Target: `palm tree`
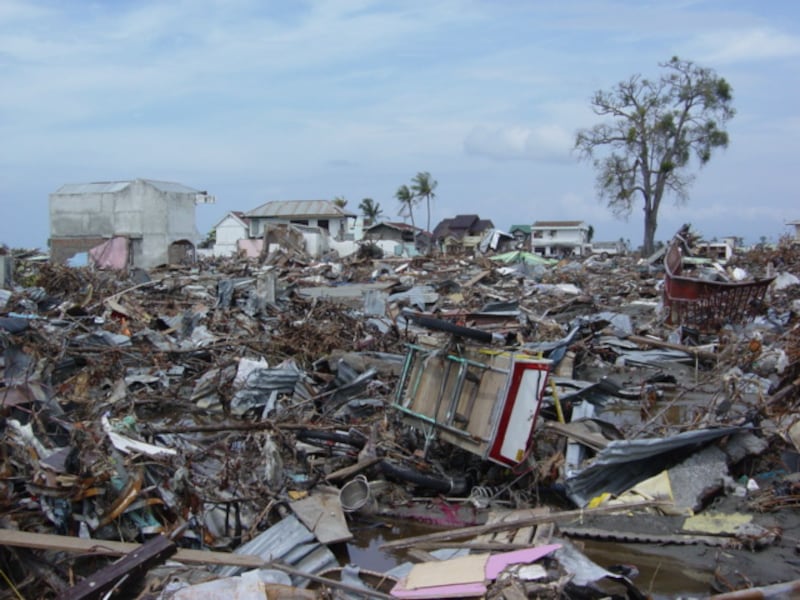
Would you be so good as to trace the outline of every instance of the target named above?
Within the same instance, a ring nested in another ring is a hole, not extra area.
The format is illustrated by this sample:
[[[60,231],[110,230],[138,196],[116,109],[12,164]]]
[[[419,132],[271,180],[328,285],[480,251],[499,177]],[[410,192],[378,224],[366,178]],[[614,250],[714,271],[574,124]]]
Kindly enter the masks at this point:
[[[333,204],[342,209],[345,207],[348,201],[342,196],[336,196],[333,201]]]
[[[364,198],[359,205],[359,208],[365,217],[365,223],[370,225],[383,213],[379,203],[374,202],[372,198]]]
[[[430,172],[419,172],[412,180],[412,190],[415,196],[420,199],[425,198],[427,209],[427,222],[426,231],[430,231],[430,200],[435,197],[435,192],[438,182],[432,179]]]
[[[412,192],[407,185],[401,185],[398,189],[395,194],[396,199],[401,203],[401,208],[399,214],[403,215],[403,211],[407,209],[408,215],[411,219],[412,227],[416,229],[415,226],[413,214],[413,205],[417,202],[417,197]]]

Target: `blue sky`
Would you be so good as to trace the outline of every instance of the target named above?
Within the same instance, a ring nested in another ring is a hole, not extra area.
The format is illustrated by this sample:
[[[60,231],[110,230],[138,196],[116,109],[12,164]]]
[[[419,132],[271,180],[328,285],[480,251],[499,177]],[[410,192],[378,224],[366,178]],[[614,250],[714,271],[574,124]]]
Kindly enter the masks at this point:
[[[699,171],[687,205],[677,208],[669,198],[662,205],[656,239],[667,239],[685,221],[709,238],[737,234],[754,243],[763,236],[773,241],[790,231],[784,222],[800,219],[796,177],[800,149],[800,3],[786,1],[585,1],[345,0],[325,2],[240,0],[132,1],[1,0],[0,5],[0,200],[0,244],[46,248],[49,227],[48,195],[65,183],[145,178],[175,181],[215,194],[217,203],[197,208],[197,228],[203,235],[230,210],[249,210],[269,200],[345,198],[354,212],[363,197],[379,202],[386,218],[399,220],[395,190],[422,170],[438,181],[431,222],[460,213],[477,213],[501,228],[537,220],[583,220],[593,225],[597,240],[626,238],[636,247],[642,241],[642,216],[638,206],[627,222],[617,220],[597,198],[592,167],[571,153],[576,130],[598,123],[588,104],[592,93],[639,73],[653,79],[661,73],[658,64],[675,55],[716,71],[732,84],[737,115],[728,125],[731,143]],[[423,208],[416,212],[417,225],[426,223]]]

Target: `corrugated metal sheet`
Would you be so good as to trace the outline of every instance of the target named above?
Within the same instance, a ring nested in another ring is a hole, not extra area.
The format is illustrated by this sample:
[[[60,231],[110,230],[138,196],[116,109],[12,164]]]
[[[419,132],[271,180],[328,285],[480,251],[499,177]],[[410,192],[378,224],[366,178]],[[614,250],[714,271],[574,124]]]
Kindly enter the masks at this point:
[[[612,441],[596,455],[591,464],[573,476],[567,478],[565,484],[567,496],[579,506],[585,506],[591,499],[604,492],[618,494],[654,475],[673,464],[681,452],[688,452],[716,439],[744,430],[744,428],[735,426],[687,431],[664,438],[654,438]]]
[[[335,555],[325,546],[316,541],[314,534],[293,515],[289,515],[248,542],[235,549],[234,554],[248,554],[261,557],[265,562],[279,560],[306,573],[314,573],[338,564]],[[216,573],[222,577],[228,577],[240,574],[244,569],[235,565],[215,568]],[[293,584],[298,585],[302,582],[302,578],[293,577]]]
[[[330,217],[337,218],[354,215],[337,206],[333,202],[325,200],[296,200],[292,201],[274,201],[268,202],[246,213],[246,217],[265,217],[294,219],[307,217],[314,218],[321,218]]]
[[[561,228],[559,227],[572,228],[582,226],[585,224],[581,221],[537,221],[533,223],[533,228]]]
[[[55,193],[67,195],[72,194],[85,194],[112,193],[121,191],[131,185],[132,181],[119,181],[117,182],[100,182],[72,184],[66,184],[60,187]]]
[[[160,191],[169,193],[173,192],[176,193],[197,194],[199,191],[189,187],[178,183],[144,179],[138,180],[134,180],[103,182],[98,182],[71,184],[66,184],[60,187],[55,193],[67,195],[109,193],[113,193],[122,191],[131,185],[135,181],[142,181],[154,187]]]
[[[150,184],[154,187],[163,192],[170,192],[192,194],[200,193],[199,191],[179,183],[150,180],[141,180]]]

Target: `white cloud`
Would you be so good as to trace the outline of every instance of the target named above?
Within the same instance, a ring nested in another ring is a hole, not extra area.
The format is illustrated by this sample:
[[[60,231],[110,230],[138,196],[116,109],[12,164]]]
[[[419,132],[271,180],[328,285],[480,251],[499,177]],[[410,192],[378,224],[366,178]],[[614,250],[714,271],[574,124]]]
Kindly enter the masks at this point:
[[[572,144],[571,135],[557,125],[544,125],[532,128],[518,125],[497,127],[477,126],[470,131],[464,142],[464,149],[468,154],[488,157],[498,160],[529,160],[562,161],[572,160],[569,155]]]
[[[790,58],[800,55],[800,37],[786,34],[774,29],[764,28],[757,28],[748,30],[732,30],[705,34],[698,37],[697,44],[705,56],[704,62],[717,63],[721,64],[756,61],[771,59]]]

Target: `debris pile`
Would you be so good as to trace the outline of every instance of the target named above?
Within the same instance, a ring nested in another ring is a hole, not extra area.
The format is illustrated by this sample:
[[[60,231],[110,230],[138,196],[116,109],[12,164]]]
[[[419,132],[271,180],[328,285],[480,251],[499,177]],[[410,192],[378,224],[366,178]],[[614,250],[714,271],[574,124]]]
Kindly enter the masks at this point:
[[[691,565],[698,576],[677,591],[707,594],[785,584],[800,579],[795,553],[800,533],[800,420],[796,417],[800,391],[800,253],[789,245],[737,254],[726,263],[691,256],[692,238],[683,230],[680,276],[697,283],[712,271],[726,283],[763,281],[763,294],[740,310],[708,301],[707,285],[690,311],[671,311],[668,265],[624,256],[553,261],[519,252],[490,257],[372,258],[369,253],[314,262],[294,247],[255,259],[219,260],[124,273],[65,267],[17,256],[13,282],[0,292],[2,442],[0,448],[0,572],[17,597],[100,597],[108,592],[140,598],[285,597],[646,597],[662,564]],[[394,565],[356,564],[348,554],[355,534],[391,529],[406,532],[380,545]],[[629,557],[605,549],[609,542],[633,548]]]

